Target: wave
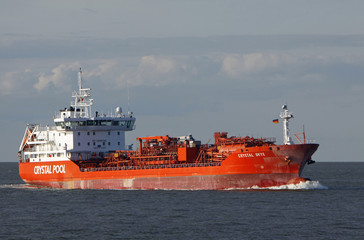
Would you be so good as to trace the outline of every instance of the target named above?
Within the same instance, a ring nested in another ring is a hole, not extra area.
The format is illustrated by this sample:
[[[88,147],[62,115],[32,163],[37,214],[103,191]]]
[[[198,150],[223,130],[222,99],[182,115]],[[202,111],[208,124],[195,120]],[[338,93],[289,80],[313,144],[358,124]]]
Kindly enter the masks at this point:
[[[30,185],[26,184],[2,184],[1,183],[0,188],[16,188],[14,189],[22,188],[26,188]]]
[[[290,184],[278,186],[269,187],[261,188],[263,187],[254,186],[247,189],[254,190],[260,190],[264,189],[273,190],[327,190],[328,188],[320,183],[319,181],[306,181],[304,182],[300,182],[296,184]]]
[[[23,183],[25,184],[2,184],[0,185],[0,189],[53,189],[51,188],[42,186],[38,186],[27,184]]]
[[[241,190],[327,190],[328,188],[320,183],[319,181],[306,181],[304,182],[300,182],[296,184],[291,184],[269,187],[264,187],[254,186],[247,188],[234,188],[224,189],[228,191]],[[63,190],[67,190],[65,189],[53,188],[42,186],[38,186],[27,184],[2,184],[1,186],[0,184],[0,189],[46,189]],[[132,190],[130,191],[137,190],[151,190],[149,189],[93,189],[96,190]],[[159,188],[154,190],[164,191],[168,191],[172,189],[167,189]],[[200,190],[192,189],[184,189],[184,191],[198,191]]]

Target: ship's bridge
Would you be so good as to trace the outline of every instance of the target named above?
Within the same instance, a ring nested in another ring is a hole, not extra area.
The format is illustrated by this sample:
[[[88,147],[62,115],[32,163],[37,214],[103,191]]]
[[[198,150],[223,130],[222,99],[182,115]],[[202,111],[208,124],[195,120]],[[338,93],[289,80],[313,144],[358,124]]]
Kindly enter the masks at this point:
[[[134,130],[135,116],[134,118],[132,112],[123,113],[121,107],[117,107],[114,114],[100,114],[96,111],[94,116],[91,116],[91,108],[93,104],[93,99],[91,99],[91,88],[84,88],[82,84],[82,72],[80,68],[78,82],[79,90],[73,92],[72,96],[74,99],[71,103],[70,108],[65,108],[59,111],[54,118],[54,122],[57,127],[57,130],[94,130],[105,131],[114,130],[129,131]]]
[[[56,113],[53,119],[56,127],[42,127],[38,124],[32,124],[27,126],[22,142],[19,149],[19,156],[22,161],[38,162],[59,161],[63,161],[71,159],[84,160],[99,157],[101,158],[111,152],[129,150],[133,148],[125,144],[125,132],[135,130],[135,119],[130,111],[123,113],[121,107],[117,107],[114,112],[107,115],[96,112],[92,114],[93,99],[91,99],[91,89],[82,87],[82,72],[80,68],[79,74],[78,91],[74,91],[72,95],[74,99],[68,108],[65,108]]]
[[[124,117],[105,117],[83,118],[55,118],[54,120],[55,124],[59,130],[63,129],[68,130],[88,130],[86,129],[95,130],[95,129],[102,130],[118,130],[129,131],[134,130],[135,117],[130,116],[126,116]]]

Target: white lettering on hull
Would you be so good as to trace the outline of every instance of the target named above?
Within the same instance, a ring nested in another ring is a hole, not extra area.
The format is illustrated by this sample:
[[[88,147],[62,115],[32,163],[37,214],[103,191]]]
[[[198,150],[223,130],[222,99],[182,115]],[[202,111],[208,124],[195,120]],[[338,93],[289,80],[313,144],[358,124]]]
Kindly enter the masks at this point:
[[[243,154],[238,154],[238,158],[243,158],[258,157],[264,157],[265,155],[265,153],[253,153],[255,154],[251,153],[245,153]]]
[[[62,173],[66,173],[65,169],[65,165],[64,164],[62,165],[53,165],[53,167],[52,169],[52,165],[48,165],[36,166],[34,168],[34,174],[52,174],[56,173],[57,174]]]

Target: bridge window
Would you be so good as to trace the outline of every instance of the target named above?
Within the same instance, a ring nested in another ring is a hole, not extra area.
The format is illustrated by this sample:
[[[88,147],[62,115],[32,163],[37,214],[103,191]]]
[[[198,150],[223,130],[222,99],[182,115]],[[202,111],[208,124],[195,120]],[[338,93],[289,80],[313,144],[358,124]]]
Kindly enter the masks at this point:
[[[102,120],[101,122],[100,120],[100,125],[103,126],[111,126],[112,125],[112,121],[110,120]]]
[[[127,128],[131,129],[132,127],[133,129],[134,121],[135,120],[131,120],[127,121]]]

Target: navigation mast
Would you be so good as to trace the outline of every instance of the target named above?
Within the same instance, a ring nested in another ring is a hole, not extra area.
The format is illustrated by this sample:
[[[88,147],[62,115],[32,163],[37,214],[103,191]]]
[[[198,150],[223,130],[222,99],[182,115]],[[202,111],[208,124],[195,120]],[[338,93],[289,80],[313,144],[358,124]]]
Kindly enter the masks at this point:
[[[293,140],[292,139],[289,135],[289,119],[293,118],[293,116],[291,112],[289,112],[286,104],[285,103],[282,107],[282,108],[284,111],[285,112],[281,112],[280,117],[281,118],[283,119],[283,137],[284,143],[285,145],[289,145],[294,144]]]
[[[72,95],[73,98],[75,98],[73,103],[71,103],[71,106],[74,107],[74,116],[72,117],[79,118],[77,117],[90,118],[91,116],[91,107],[93,104],[93,99],[90,98],[91,94],[91,89],[89,88],[83,88],[82,85],[82,71],[80,67],[80,70],[78,74],[78,79],[79,91],[74,91]]]

